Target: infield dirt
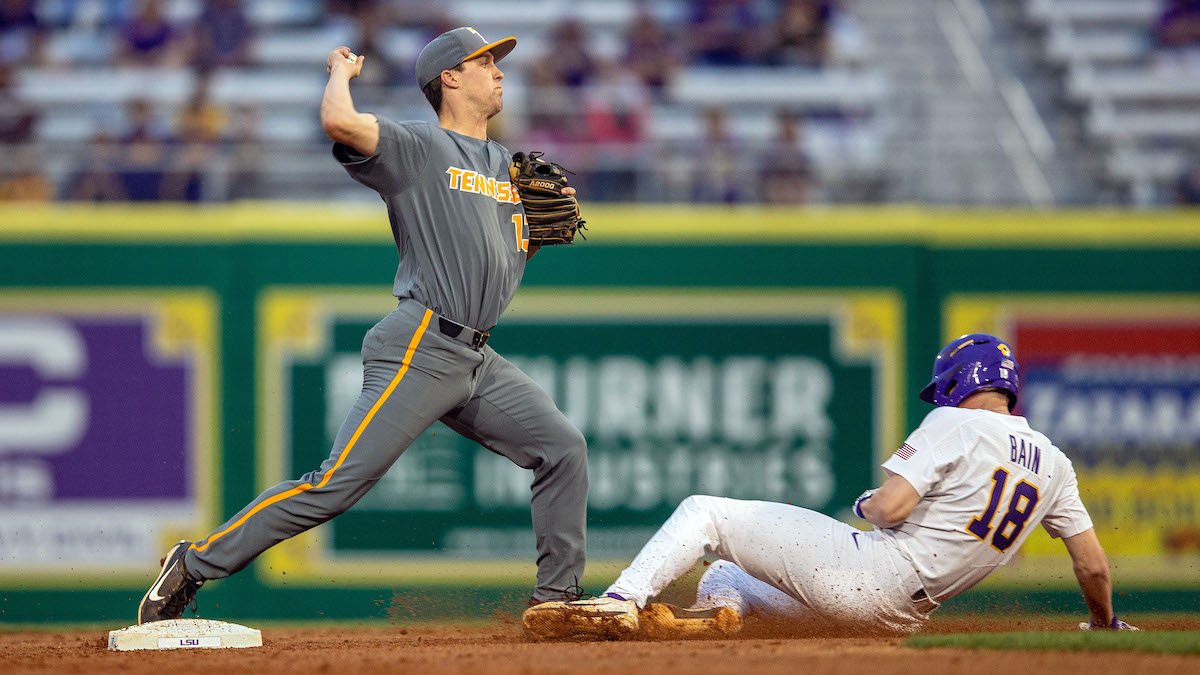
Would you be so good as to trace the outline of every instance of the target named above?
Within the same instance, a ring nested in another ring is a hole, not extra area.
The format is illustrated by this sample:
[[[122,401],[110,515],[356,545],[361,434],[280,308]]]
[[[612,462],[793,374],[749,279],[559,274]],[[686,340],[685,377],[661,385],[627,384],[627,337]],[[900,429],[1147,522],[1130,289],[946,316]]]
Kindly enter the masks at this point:
[[[717,641],[532,643],[525,640],[516,621],[499,619],[482,625],[376,625],[299,628],[263,628],[264,647],[255,649],[115,653],[106,650],[107,631],[51,632],[47,631],[0,633],[0,670],[6,673],[119,673],[123,675],[204,672],[226,675],[237,673],[470,673],[621,673],[658,672],[683,673],[918,673],[922,675],[970,671],[973,675],[996,672],[1113,673],[1200,673],[1200,656],[1174,656],[1120,652],[1009,652],[938,649],[921,650],[904,647],[902,638],[868,637],[783,637],[781,633],[751,626],[742,638]],[[1070,630],[1074,625],[1069,617],[1001,620],[993,618],[949,617],[930,622],[926,632],[988,632],[1022,630]],[[1143,629],[1198,630],[1199,618],[1145,621]]]

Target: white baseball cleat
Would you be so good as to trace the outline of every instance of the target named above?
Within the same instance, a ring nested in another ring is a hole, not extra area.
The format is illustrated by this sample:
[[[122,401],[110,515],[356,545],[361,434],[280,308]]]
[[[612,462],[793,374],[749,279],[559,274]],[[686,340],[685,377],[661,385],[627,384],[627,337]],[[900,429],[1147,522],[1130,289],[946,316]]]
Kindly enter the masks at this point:
[[[528,608],[523,614],[522,621],[526,634],[536,640],[547,640],[576,637],[587,638],[612,639],[631,635],[638,630],[638,608],[635,602],[613,593],[586,600],[546,602]]]

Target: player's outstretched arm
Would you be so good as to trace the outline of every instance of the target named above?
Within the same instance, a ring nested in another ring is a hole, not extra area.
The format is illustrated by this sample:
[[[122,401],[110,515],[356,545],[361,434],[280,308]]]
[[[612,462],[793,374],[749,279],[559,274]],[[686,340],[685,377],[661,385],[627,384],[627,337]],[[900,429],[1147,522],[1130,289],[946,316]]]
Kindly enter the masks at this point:
[[[376,152],[379,139],[379,127],[377,118],[371,113],[360,113],[355,109],[349,90],[349,81],[359,75],[366,56],[354,56],[349,48],[343,46],[332,51],[327,58],[327,68],[329,78],[322,100],[320,115],[323,130],[334,141],[349,146],[361,155],[370,156]]]
[[[892,475],[884,484],[870,495],[856,503],[856,513],[879,528],[890,528],[901,524],[911,515],[921,498],[918,492],[906,479],[899,475]]]
[[[1099,626],[1109,626],[1113,621],[1112,594],[1111,580],[1107,558],[1093,528],[1070,537],[1064,537],[1063,541],[1072,559],[1074,572],[1090,611],[1092,623]]]

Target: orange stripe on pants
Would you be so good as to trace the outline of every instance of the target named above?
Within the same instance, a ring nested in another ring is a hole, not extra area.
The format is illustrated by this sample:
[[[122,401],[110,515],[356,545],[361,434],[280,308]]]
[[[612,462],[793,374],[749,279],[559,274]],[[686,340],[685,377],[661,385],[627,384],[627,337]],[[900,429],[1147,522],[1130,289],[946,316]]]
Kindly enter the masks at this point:
[[[321,481],[315,486],[305,483],[282,493],[277,494],[261,502],[230,526],[209,536],[203,543],[193,543],[190,548],[202,552],[211,544],[243,524],[253,515],[266,507],[316,487],[320,488],[326,485],[335,471],[340,467],[371,420],[405,375],[417,347],[433,315],[432,310],[427,309],[420,325],[409,344],[397,373],[381,396],[367,413],[339,456],[333,467],[325,473]]]

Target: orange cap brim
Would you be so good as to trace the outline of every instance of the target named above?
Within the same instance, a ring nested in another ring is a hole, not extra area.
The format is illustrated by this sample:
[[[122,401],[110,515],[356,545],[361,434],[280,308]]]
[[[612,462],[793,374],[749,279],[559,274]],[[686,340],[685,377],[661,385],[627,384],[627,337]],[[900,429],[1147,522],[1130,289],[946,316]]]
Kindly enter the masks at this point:
[[[478,57],[486,52],[491,51],[495,61],[498,62],[506,56],[515,48],[517,41],[516,37],[510,36],[482,47],[473,53],[467,56],[463,60],[464,62]]]

